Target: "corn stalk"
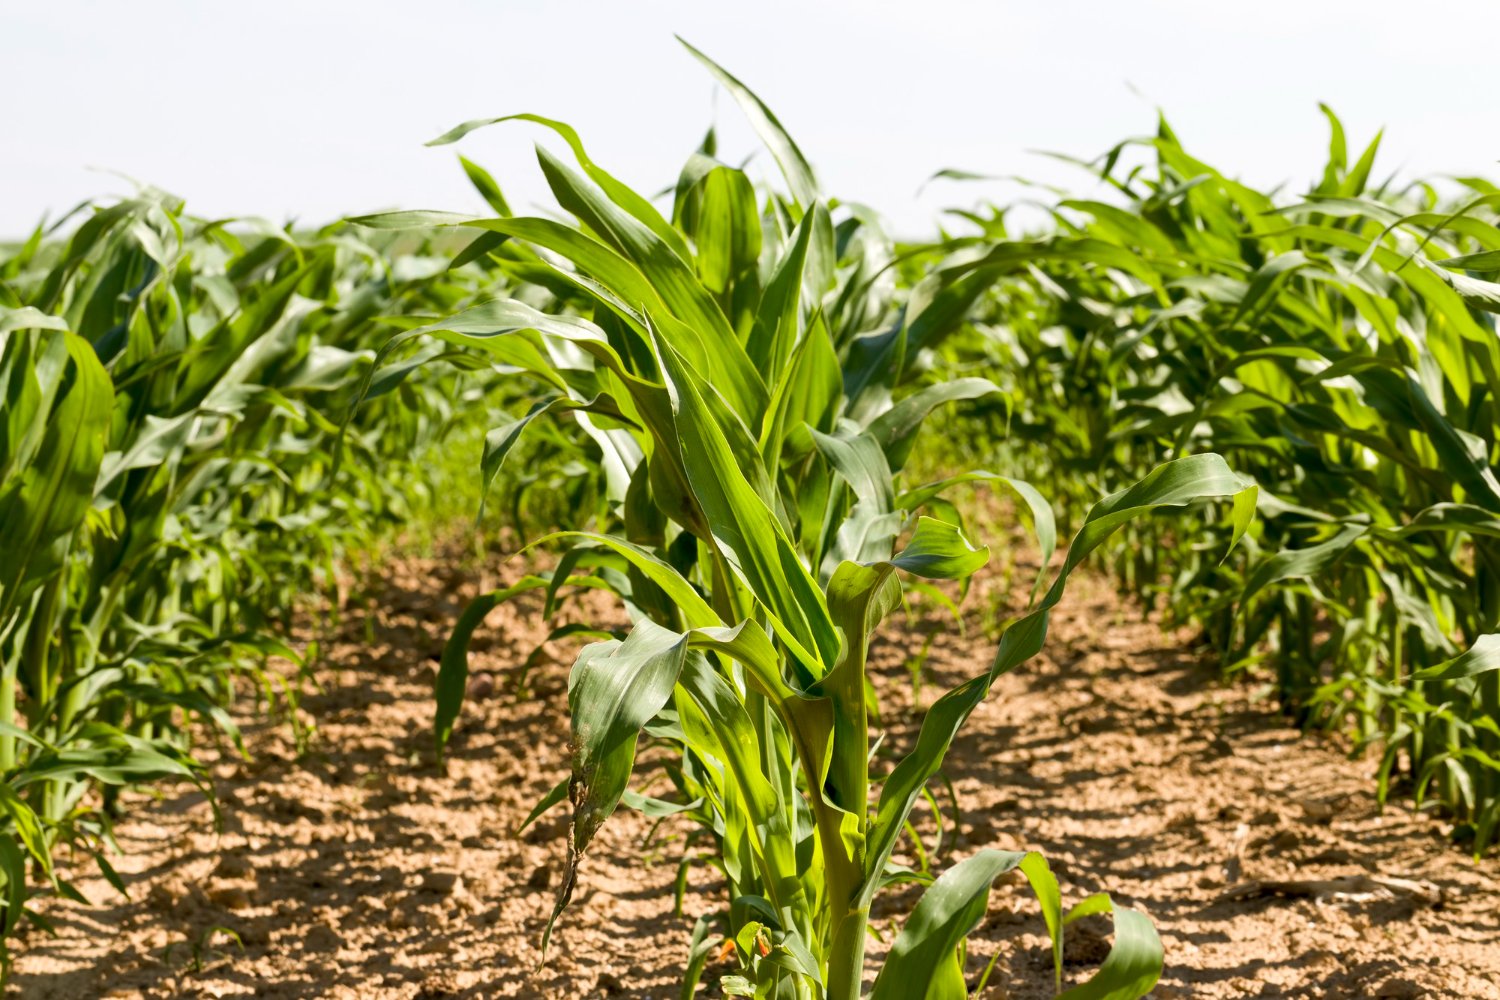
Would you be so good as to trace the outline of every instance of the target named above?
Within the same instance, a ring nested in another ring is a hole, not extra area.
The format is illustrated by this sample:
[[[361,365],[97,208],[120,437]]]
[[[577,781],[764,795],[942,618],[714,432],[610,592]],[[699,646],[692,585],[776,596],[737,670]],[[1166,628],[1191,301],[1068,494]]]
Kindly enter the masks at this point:
[[[1094,506],[1051,584],[1039,575],[1033,609],[1006,632],[991,667],[943,696],[927,711],[918,740],[888,775],[871,775],[868,653],[876,628],[902,602],[903,578],[965,581],[989,559],[956,522],[925,514],[955,483],[984,481],[1018,496],[1047,564],[1057,543],[1051,509],[1027,483],[983,470],[906,488],[900,477],[924,419],[941,404],[995,394],[993,382],[970,378],[916,385],[921,358],[957,330],[984,283],[939,276],[900,301],[889,278],[892,250],[867,212],[834,209],[819,199],[809,166],[771,113],[738,81],[695,52],[743,107],[781,169],[786,191],[761,200],[745,173],[714,158],[712,135],[678,179],[670,218],[593,162],[570,127],[532,114],[464,124],[439,139],[447,143],[492,122],[521,119],[550,129],[570,146],[577,169],[542,148],[538,160],[559,204],[578,221],[401,213],[358,220],[371,228],[446,225],[477,230],[472,252],[504,253],[511,273],[561,292],[567,310],[545,314],[515,299],[497,299],[391,339],[383,361],[431,340],[482,354],[532,380],[543,392],[523,419],[491,432],[481,469],[488,483],[531,420],[567,414],[595,440],[616,513],[606,530],[553,533],[531,543],[563,546],[557,567],[475,601],[454,631],[437,682],[439,748],[462,707],[468,640],[491,608],[525,590],[545,590],[548,608],[573,588],[604,588],[622,599],[635,621],[627,636],[585,646],[568,681],[574,755],[572,775],[539,809],[567,798],[573,807],[566,872],[542,948],[573,891],[582,859],[596,832],[623,800],[662,814],[682,811],[710,830],[729,889],[727,928],[742,968],[720,984],[733,995],[850,999],[862,995],[870,904],[885,886],[919,876],[892,862],[912,809],[995,678],[1037,654],[1071,571],[1118,527],[1161,508],[1232,497],[1236,537],[1252,511],[1254,489],[1212,454],[1171,463]],[[895,943],[872,996],[909,996],[913,983],[929,982],[928,997],[964,995],[960,945],[982,916],[992,879],[1019,867],[1043,903],[1060,975],[1064,913],[1057,885],[1039,854],[985,851],[933,881]],[[1147,918],[1099,897],[1079,905],[1116,915],[1112,956],[1076,996],[1140,996],[1160,974],[1160,944]],[[681,802],[654,801],[629,790],[641,732],[679,747]]]

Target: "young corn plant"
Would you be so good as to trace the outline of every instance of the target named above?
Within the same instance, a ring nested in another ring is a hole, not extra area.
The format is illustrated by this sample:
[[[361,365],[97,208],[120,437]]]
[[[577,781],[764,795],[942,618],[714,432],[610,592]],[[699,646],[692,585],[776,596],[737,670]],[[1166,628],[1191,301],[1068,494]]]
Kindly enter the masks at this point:
[[[822,202],[804,156],[767,108],[737,80],[695,52],[746,112],[780,167],[786,190],[762,198],[744,171],[715,159],[712,137],[682,171],[668,216],[593,162],[570,127],[535,115],[512,116],[550,128],[571,147],[576,169],[542,148],[538,159],[556,198],[575,223],[525,217],[467,218],[412,212],[359,220],[373,227],[450,224],[479,231],[468,253],[493,255],[516,279],[547,285],[562,307],[547,314],[514,299],[497,299],[393,338],[381,360],[391,366],[414,341],[430,340],[486,355],[535,383],[542,392],[524,418],[490,433],[480,472],[489,483],[528,424],[546,414],[570,416],[595,441],[614,509],[607,530],[558,532],[532,542],[564,546],[556,568],[475,600],[457,625],[437,679],[439,748],[452,732],[465,690],[467,642],[488,611],[523,590],[546,590],[549,605],[574,588],[606,589],[619,597],[634,621],[628,635],[584,646],[568,679],[574,759],[571,776],[538,809],[567,798],[573,810],[566,871],[542,947],[571,895],[590,841],[623,800],[658,815],[678,810],[709,830],[730,895],[725,924],[741,968],[719,984],[728,995],[851,1000],[864,994],[870,905],[890,885],[923,878],[894,861],[911,811],[995,678],[1037,654],[1071,571],[1119,526],[1162,508],[1231,498],[1236,537],[1253,509],[1254,489],[1212,454],[1168,464],[1094,506],[1050,583],[1042,576],[1057,543],[1050,507],[1027,483],[979,470],[909,487],[899,477],[924,419],[941,403],[993,394],[989,381],[963,378],[913,388],[923,354],[959,328],[978,290],[966,281],[921,283],[903,302],[890,279],[891,248],[865,210]],[[989,557],[954,521],[924,514],[955,483],[983,481],[1020,497],[1044,557],[1029,612],[1006,631],[991,665],[927,709],[919,737],[889,773],[872,772],[868,653],[878,626],[902,601],[903,580],[967,580]],[[1064,925],[1083,913],[1113,912],[1116,944],[1100,970],[1065,996],[1140,996],[1161,972],[1161,946],[1147,917],[1096,895],[1066,913],[1047,863],[1037,853],[984,850],[932,880],[893,943],[872,988],[874,998],[966,996],[962,943],[982,918],[993,880],[1019,868],[1040,899],[1060,975]],[[629,789],[642,733],[678,747],[680,802],[651,799]],[[682,995],[692,995],[706,955],[700,932]],[[471,122],[437,140],[450,142],[486,122]]]
[[[1113,490],[1167,457],[1215,449],[1262,485],[1261,519],[1241,558],[1224,566],[1193,539],[1143,525],[1115,551],[1116,568],[1125,587],[1151,600],[1164,595],[1181,617],[1199,622],[1229,669],[1269,667],[1285,705],[1307,724],[1345,727],[1360,744],[1380,747],[1379,795],[1397,783],[1442,802],[1482,852],[1500,827],[1500,664],[1492,654],[1500,624],[1500,414],[1492,390],[1500,373],[1498,191],[1483,179],[1465,178],[1465,199],[1445,209],[1429,186],[1378,183],[1371,177],[1380,137],[1351,157],[1340,121],[1329,112],[1332,135],[1326,167],[1304,197],[1277,197],[1236,182],[1188,153],[1164,121],[1155,136],[1118,145],[1092,167],[1127,205],[1069,198],[1054,207],[1059,232],[1023,245],[1009,238],[998,215],[982,237],[954,239],[942,271],[1002,273],[984,307],[986,336],[951,342],[954,364],[1007,382],[1009,446],[1026,472],[1082,505],[1098,486]]]
[[[368,473],[383,460],[402,468],[413,448],[445,425],[445,387],[413,381],[401,385],[404,404],[367,407],[346,442],[362,459],[354,475],[330,483],[337,427],[322,414],[341,410],[388,328],[375,322],[383,312],[439,314],[463,305],[481,270],[424,272],[414,254],[384,254],[338,231],[298,236],[268,226],[193,220],[171,196],[151,191],[90,211],[64,239],[42,228],[0,264],[0,906],[0,963],[6,938],[29,915],[28,859],[51,891],[78,898],[50,864],[56,845],[67,841],[95,857],[105,878],[121,886],[105,856],[120,787],[160,779],[202,780],[188,751],[194,718],[239,740],[225,707],[242,677],[270,688],[281,677],[262,668],[266,654],[296,655],[275,637],[300,595],[333,581],[331,561],[341,548],[367,540],[404,498],[394,485]]]

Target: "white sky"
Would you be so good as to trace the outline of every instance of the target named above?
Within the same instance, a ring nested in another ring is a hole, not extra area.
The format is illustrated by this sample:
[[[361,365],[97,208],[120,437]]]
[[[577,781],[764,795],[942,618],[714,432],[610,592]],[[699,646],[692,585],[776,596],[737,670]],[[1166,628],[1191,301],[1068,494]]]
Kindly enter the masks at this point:
[[[389,207],[483,210],[454,159],[457,149],[491,169],[516,208],[547,200],[530,145],[550,134],[530,124],[498,125],[453,147],[423,148],[424,142],[464,119],[531,111],[577,126],[595,161],[650,193],[669,184],[711,120],[718,120],[727,159],[754,149],[737,110],[671,35],[679,32],[755,89],[797,139],[829,193],[877,206],[904,236],[926,233],[940,208],[1022,193],[1003,184],[918,186],[939,167],[1024,175],[1090,190],[1084,174],[1026,151],[1043,148],[1091,157],[1119,139],[1151,131],[1159,105],[1195,155],[1256,183],[1305,182],[1322,162],[1327,130],[1315,103],[1324,99],[1343,115],[1353,148],[1387,126],[1378,172],[1500,175],[1500,77],[1493,49],[1500,36],[1500,2],[1135,0],[1128,2],[909,0],[763,0],[732,5],[701,0],[555,0],[549,2],[262,0],[241,4],[179,0],[0,0],[0,65],[6,70],[0,126],[0,236],[23,235],[45,211],[55,215],[83,198],[129,192],[114,170],[181,194],[197,216],[255,215],[310,223]]]

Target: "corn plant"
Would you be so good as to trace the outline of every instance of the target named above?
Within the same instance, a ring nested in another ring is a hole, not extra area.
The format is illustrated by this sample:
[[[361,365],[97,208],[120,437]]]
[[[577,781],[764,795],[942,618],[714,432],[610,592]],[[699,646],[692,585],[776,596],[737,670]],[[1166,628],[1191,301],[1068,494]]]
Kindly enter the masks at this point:
[[[171,196],[148,190],[131,199],[92,209],[66,237],[42,227],[0,265],[0,756],[0,948],[26,911],[28,857],[58,894],[78,896],[50,867],[54,847],[66,840],[93,854],[106,878],[120,885],[104,855],[121,785],[166,778],[203,780],[189,749],[194,718],[239,744],[225,707],[244,678],[274,699],[281,676],[260,667],[270,652],[297,658],[280,639],[299,595],[333,586],[333,559],[400,515],[404,491],[369,470],[410,468],[417,448],[444,432],[452,380],[402,383],[400,404],[368,407],[344,444],[362,459],[339,481],[330,480],[337,415],[372,356],[367,344],[390,333],[380,315],[427,310],[428,316],[462,305],[474,285],[494,283],[478,265],[456,273],[411,251],[390,255],[337,229],[300,237],[265,225],[193,220]]]
[[[1288,709],[1308,724],[1342,727],[1380,749],[1379,794],[1401,779],[1420,799],[1434,790],[1483,850],[1500,822],[1500,679],[1491,650],[1500,620],[1500,486],[1494,474],[1500,430],[1493,392],[1500,361],[1495,322],[1500,286],[1492,281],[1500,242],[1494,185],[1468,177],[1464,201],[1444,209],[1431,186],[1372,180],[1379,137],[1353,158],[1338,119],[1329,112],[1332,135],[1326,168],[1303,197],[1262,193],[1191,157],[1164,121],[1155,136],[1118,145],[1090,166],[1127,204],[1067,198],[1053,207],[1058,233],[1019,243],[1005,232],[1002,214],[973,216],[985,233],[949,240],[947,270],[997,272],[979,329],[951,358],[953,365],[994,375],[1007,388],[1009,448],[1026,471],[1065,493],[1123,484],[1166,457],[1217,449],[1261,485],[1261,518],[1239,560],[1221,566],[1188,539],[1142,525],[1118,550],[1117,571],[1129,590],[1153,598],[1164,593],[1179,616],[1199,622],[1230,670],[1268,668]]]
[[[892,250],[868,211],[822,202],[805,158],[768,109],[740,82],[695,52],[756,125],[786,185],[763,199],[744,171],[716,159],[712,134],[674,186],[670,217],[593,162],[569,126],[534,115],[512,116],[550,129],[570,146],[577,169],[542,148],[538,160],[558,202],[577,222],[404,213],[359,220],[371,227],[448,224],[478,231],[469,253],[499,254],[515,278],[546,284],[566,307],[550,314],[501,298],[393,338],[382,354],[394,366],[414,345],[434,341],[481,353],[531,379],[542,392],[524,418],[491,431],[480,474],[493,480],[521,432],[544,414],[571,416],[597,443],[614,510],[609,531],[555,533],[532,543],[562,545],[557,566],[474,601],[457,625],[437,681],[439,747],[451,733],[464,697],[467,641],[491,608],[525,590],[546,590],[548,607],[576,588],[603,589],[618,595],[634,621],[628,634],[583,647],[569,677],[573,773],[537,810],[567,799],[573,807],[567,864],[552,921],[569,901],[589,842],[623,800],[656,815],[681,812],[708,830],[730,895],[725,924],[742,969],[719,984],[728,995],[849,998],[862,996],[871,901],[887,886],[924,877],[894,860],[912,809],[996,676],[1036,655],[1071,571],[1116,528],[1151,511],[1212,498],[1233,498],[1234,535],[1243,532],[1255,491],[1213,454],[1180,459],[1094,506],[1051,584],[1039,573],[1030,611],[1006,631],[991,666],[935,701],[916,741],[888,774],[872,771],[868,654],[877,627],[902,601],[903,580],[966,580],[988,560],[988,550],[971,542],[940,498],[956,482],[987,482],[1017,495],[1047,564],[1057,543],[1050,507],[1026,482],[979,470],[909,487],[899,478],[925,418],[940,404],[994,394],[990,381],[964,378],[913,388],[926,354],[960,327],[978,289],[965,280],[924,282],[903,299],[890,279]],[[933,880],[891,946],[872,996],[966,996],[961,944],[982,917],[993,879],[1019,868],[1041,900],[1060,976],[1063,926],[1081,913],[1114,912],[1116,944],[1102,968],[1066,996],[1140,996],[1158,978],[1161,948],[1148,918],[1098,895],[1065,914],[1056,882],[1037,853],[985,850]],[[629,789],[641,733],[679,748],[674,802]],[[701,932],[682,995],[691,995],[704,965]],[[437,141],[453,142],[485,121],[461,125]]]

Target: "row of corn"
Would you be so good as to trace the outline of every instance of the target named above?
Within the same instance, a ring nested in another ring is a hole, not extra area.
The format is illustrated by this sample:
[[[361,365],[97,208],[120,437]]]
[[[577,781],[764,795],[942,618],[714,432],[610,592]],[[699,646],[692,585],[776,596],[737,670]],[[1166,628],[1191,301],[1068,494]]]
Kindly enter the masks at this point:
[[[341,554],[364,547],[413,508],[402,472],[452,424],[453,399],[483,388],[469,373],[377,386],[383,396],[341,429],[354,385],[400,317],[442,314],[494,285],[479,267],[455,273],[422,242],[372,244],[341,226],[300,234],[253,221],[208,221],[187,216],[178,199],[147,189],[133,197],[42,228],[0,256],[0,818],[0,947],[22,920],[44,921],[25,904],[36,890],[78,897],[71,880],[94,865],[119,887],[109,854],[121,787],[161,779],[193,781],[212,793],[189,743],[194,733],[210,733],[243,752],[227,705],[239,690],[282,712],[294,707],[302,679],[266,665],[274,653],[306,666],[313,650],[284,642],[303,596],[337,589]],[[66,868],[53,863],[70,846]]]
[[[542,949],[586,869],[589,842],[620,805],[689,822],[693,862],[712,865],[728,890],[692,932],[682,992],[690,997],[726,939],[739,967],[717,983],[724,995],[844,1000],[906,996],[963,997],[994,968],[966,946],[998,876],[1019,869],[1039,901],[1064,997],[1142,996],[1161,973],[1161,947],[1149,918],[1098,893],[1068,907],[1042,856],[989,848],[935,872],[911,817],[994,678],[1038,654],[1070,574],[1097,549],[1129,590],[1200,626],[1229,669],[1272,672],[1289,708],[1380,746],[1382,790],[1399,780],[1457,812],[1482,849],[1497,821],[1496,577],[1495,376],[1495,190],[1473,180],[1471,201],[1444,215],[1433,190],[1371,185],[1372,149],[1350,166],[1338,125],[1327,173],[1306,198],[1261,194],[1190,158],[1166,127],[1091,164],[1110,196],[1055,204],[1044,235],[1013,239],[1001,211],[964,214],[972,235],[900,247],[866,207],[829,201],[777,117],[737,79],[695,52],[753,123],[778,173],[768,187],[719,154],[711,132],[661,199],[638,193],[595,163],[567,124],[523,114],[570,155],[537,154],[562,216],[516,216],[488,173],[463,161],[492,215],[398,212],[311,234],[195,220],[158,194],[96,210],[64,240],[39,233],[0,264],[0,524],[0,752],[5,931],[22,919],[29,882],[72,892],[49,859],[64,839],[109,865],[104,852],[117,786],[167,776],[201,779],[185,739],[195,716],[235,738],[223,708],[238,681],[275,682],[260,665],[299,595],[329,583],[337,556],[408,512],[413,457],[455,425],[486,425],[475,463],[480,494],[553,556],[549,567],[478,598],[457,621],[436,682],[438,748],[460,722],[470,639],[500,602],[540,590],[549,616],[580,590],[614,594],[633,624],[617,637],[569,622],[551,637],[586,636],[569,678],[572,771],[536,808],[571,807],[566,873]],[[909,746],[884,746],[867,660],[877,630],[915,592],[946,600],[989,560],[948,493],[975,484],[1007,494],[1042,557],[988,667],[934,700]],[[1113,915],[1114,949],[1083,981],[1065,987],[1060,956],[1069,923],[1087,914]],[[865,961],[872,903],[917,882],[917,900],[877,959]],[[670,792],[647,796],[635,757],[642,740],[672,748],[657,758]],[[549,454],[562,479],[512,457],[528,447]],[[486,424],[493,388],[518,407]],[[498,119],[466,123],[436,141],[448,144]]]
[[[1003,211],[975,216],[984,235],[950,242],[944,269],[1004,271],[976,306],[974,327],[948,352],[948,363],[993,375],[1008,390],[1004,403],[976,416],[1011,466],[1076,504],[1129,481],[1162,459],[1214,449],[1260,487],[1259,518],[1235,557],[1222,564],[1220,548],[1161,524],[1134,526],[1113,551],[1114,569],[1127,590],[1198,626],[1227,672],[1261,675],[1300,722],[1350,734],[1357,750],[1369,749],[1381,798],[1398,789],[1454,816],[1477,856],[1495,839],[1500,813],[1500,487],[1495,474],[1500,436],[1500,282],[1500,189],[1480,178],[1456,178],[1445,196],[1431,186],[1373,179],[1378,137],[1356,158],[1349,155],[1340,121],[1329,112],[1332,137],[1326,168],[1305,195],[1263,194],[1190,156],[1164,121],[1154,136],[1122,144],[1088,166],[1111,199],[1058,201],[1055,235],[1029,243],[1007,239]]]

